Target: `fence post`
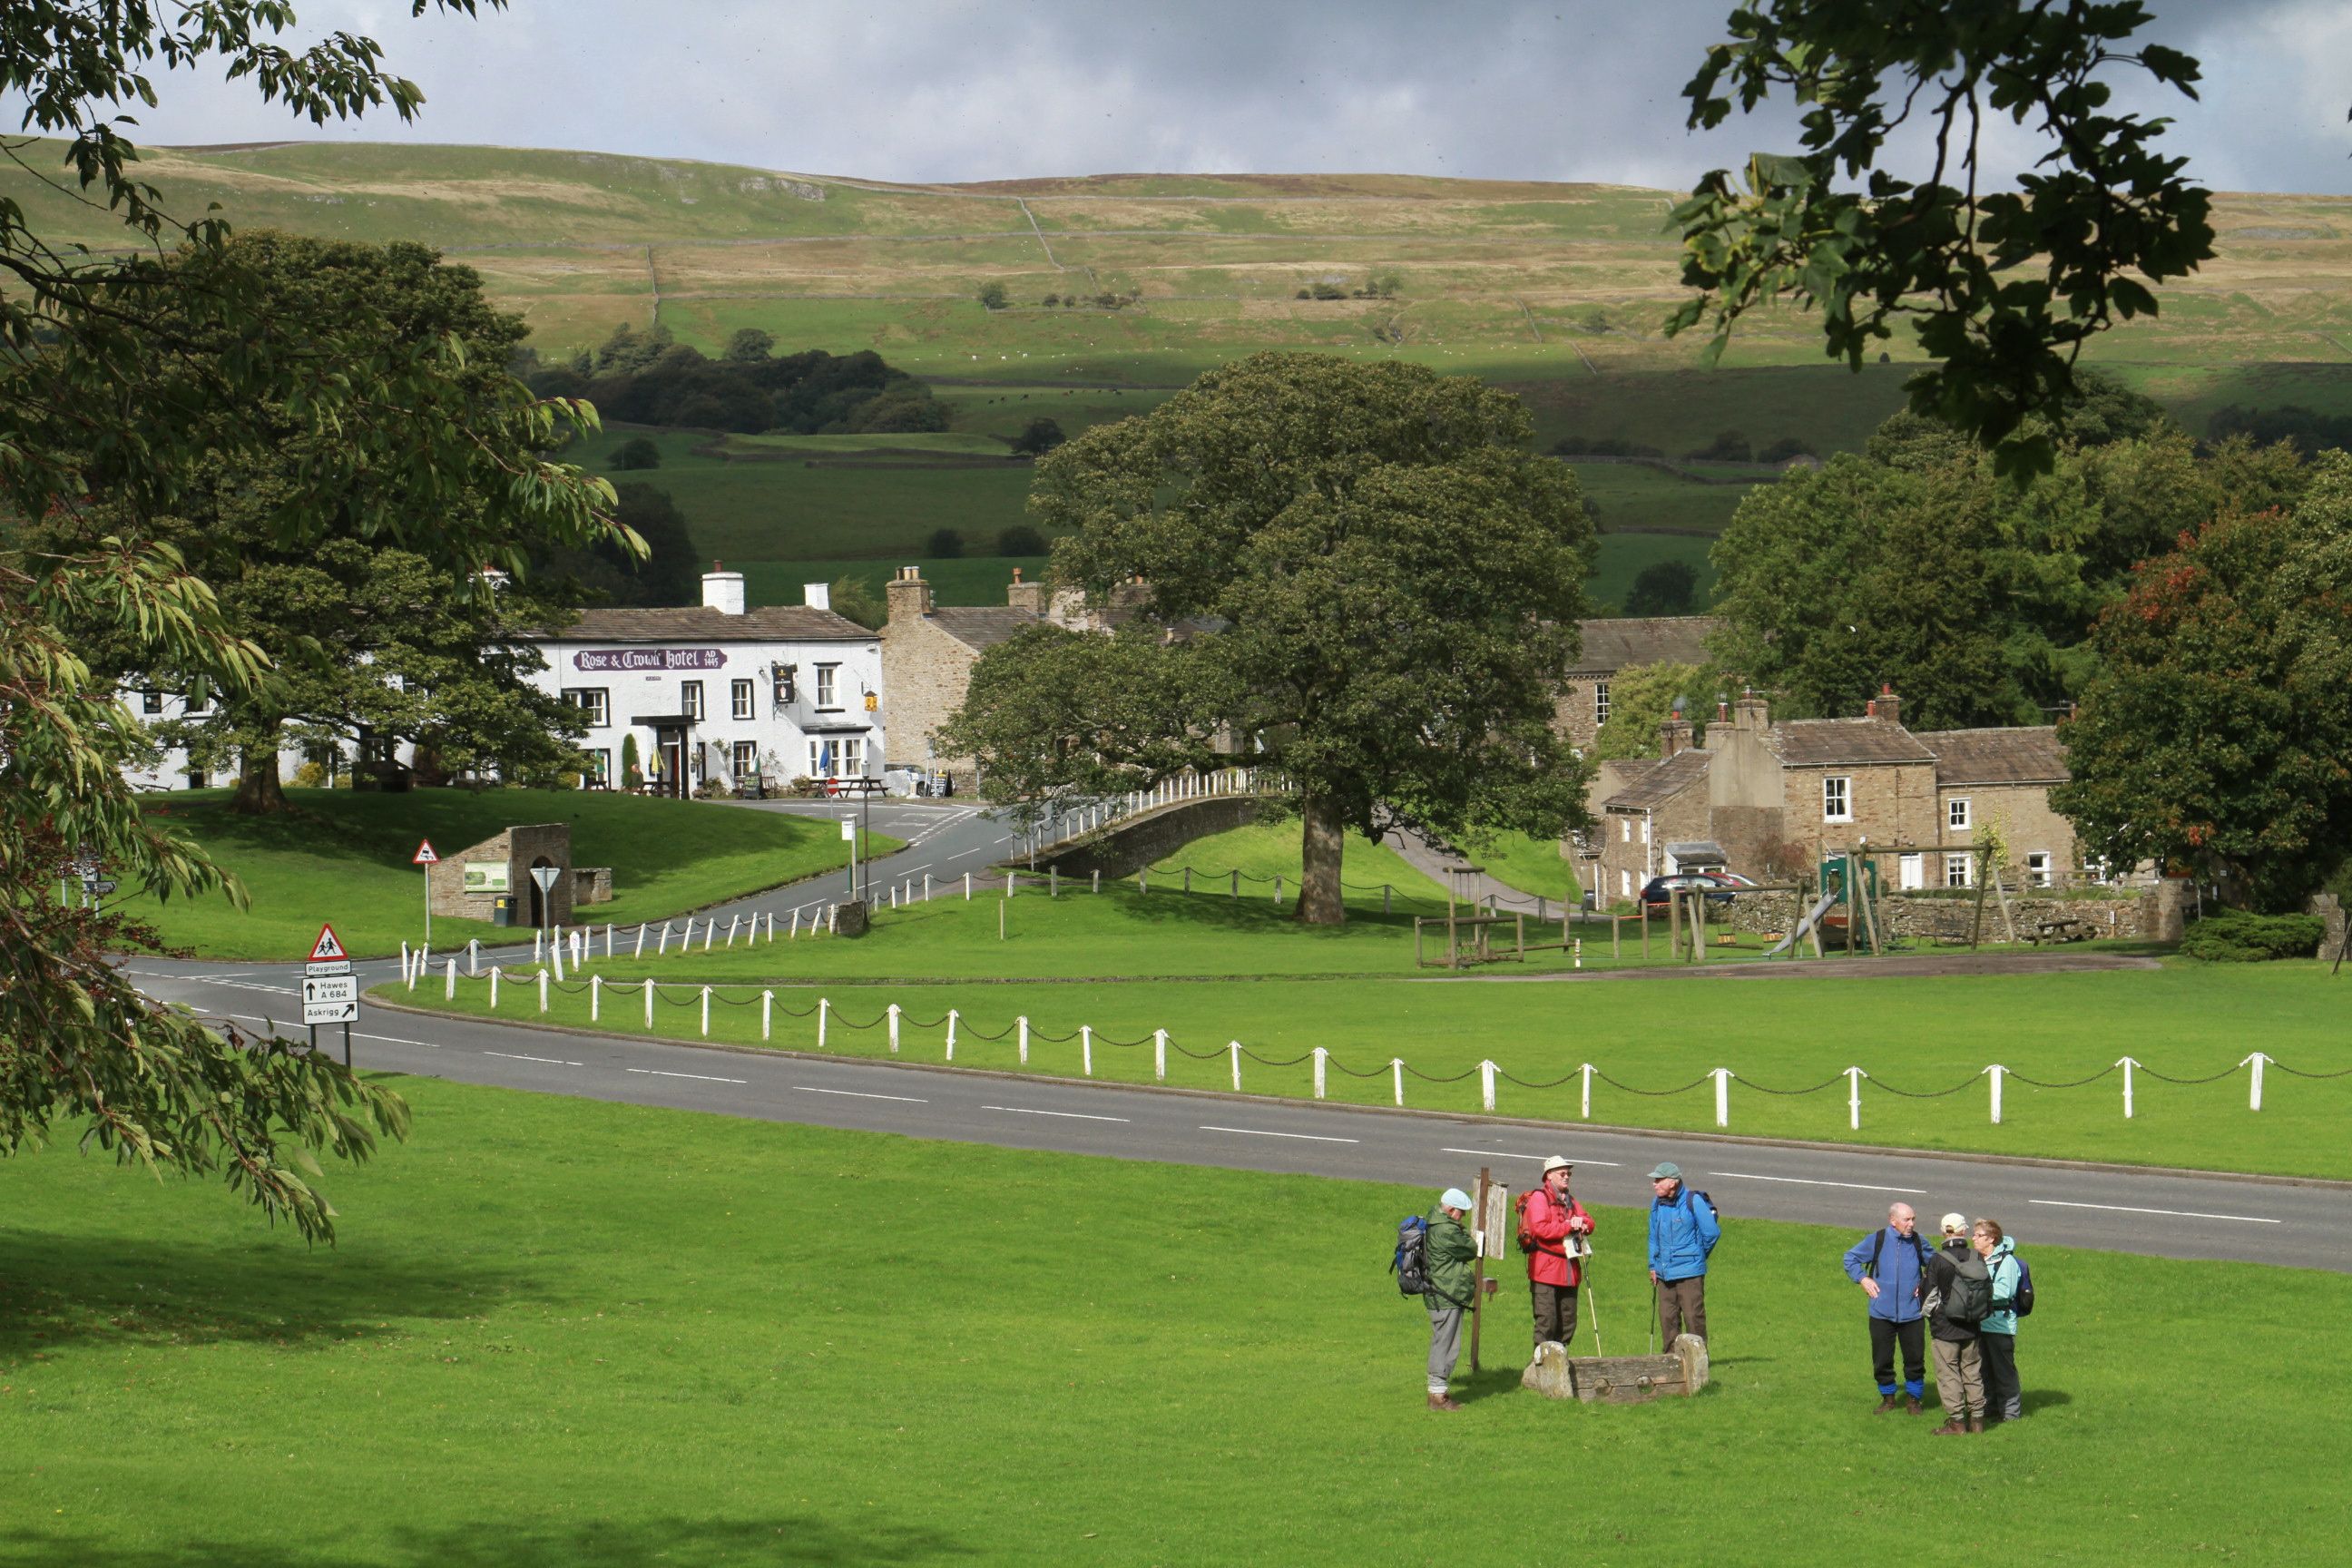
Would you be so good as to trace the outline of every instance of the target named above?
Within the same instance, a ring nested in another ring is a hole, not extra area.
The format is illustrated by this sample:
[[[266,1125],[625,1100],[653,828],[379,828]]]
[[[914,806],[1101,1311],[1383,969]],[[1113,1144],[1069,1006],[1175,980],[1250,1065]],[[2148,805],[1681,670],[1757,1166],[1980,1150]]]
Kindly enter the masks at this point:
[[[499,1003],[499,970],[494,963],[489,975],[489,1009],[495,1013]]]
[[[667,942],[671,934],[668,922],[667,921],[657,941],[657,956],[666,955]]]
[[[455,958],[450,958],[446,963],[445,992],[445,1000],[454,1000],[457,973],[457,963]]]
[[[1017,873],[1009,871],[1007,875],[1005,895],[1009,899],[1013,897],[1015,892]]]
[[[1485,1111],[1491,1113],[1496,1110],[1496,1065],[1490,1060],[1483,1060],[1480,1065],[1481,1076],[1482,1107]]]
[[[549,987],[550,973],[542,967],[538,975],[538,990],[539,1012],[543,1015],[549,1011]]]
[[[890,1055],[899,1054],[901,1009],[899,1005],[893,1003],[887,1007],[888,1047]]]
[[[970,901],[972,896],[972,883],[971,873],[966,872],[963,878],[965,900]]]
[[[730,951],[737,937],[741,917],[738,914],[730,918],[729,939],[727,948]]]
[[[1162,1028],[1154,1031],[1154,1054],[1155,1081],[1164,1082],[1167,1075],[1167,1058],[1168,1032]]]
[[[1996,1063],[1985,1069],[1990,1079],[1990,1121],[1993,1125],[2000,1125],[2002,1121],[2002,1094],[2003,1078],[2008,1069]]]
[[[1182,868],[1183,884],[1183,891],[1188,895],[1192,893],[1192,868],[1187,864]]]
[[[1237,1040],[1229,1042],[1229,1058],[1231,1066],[1232,1087],[1237,1093],[1241,1089],[1240,1047]]]
[[[1581,970],[1581,937],[1572,938],[1572,968],[1576,970]]]
[[[1392,1088],[1393,1103],[1401,1108],[1404,1103],[1402,1077],[1403,1064],[1401,1058],[1391,1058]]]
[[[1580,1070],[1581,1083],[1581,1105],[1580,1119],[1589,1121],[1591,1114],[1591,1088],[1594,1070],[1593,1065],[1589,1062],[1582,1064]]]
[[[1080,1031],[1082,1049],[1082,1076],[1090,1078],[1092,1056],[1091,1044],[1091,1027],[1083,1025]]]
[[[556,978],[563,978],[564,951],[560,934],[551,945],[550,960]]]
[[[1049,866],[1049,898],[1058,899],[1058,866]]]
[[[709,951],[715,935],[716,921],[715,915],[705,922],[705,932],[704,952]]]
[[[2118,1065],[2124,1068],[2124,1083],[2123,1093],[2124,1113],[2126,1119],[2134,1119],[2134,1094],[2133,1071],[2137,1064],[2134,1059],[2127,1056],[2119,1059]]]
[[[1018,1061],[1024,1066],[1028,1060],[1029,1033],[1029,1020],[1026,1016],[1022,1016],[1017,1019],[1018,1030]]]
[[[1716,1123],[1719,1128],[1727,1126],[1727,1084],[1732,1076],[1729,1069],[1718,1068],[1710,1071],[1716,1081]]]
[[[1274,901],[1278,907],[1282,901],[1282,885],[1283,879],[1280,873],[1276,873],[1274,878],[1273,884],[1273,894]]]
[[[951,1008],[947,1017],[947,1030],[945,1047],[946,1055],[945,1059],[950,1063],[953,1062],[956,1039],[956,1027],[959,1016],[958,1011]]]
[[[648,976],[643,983],[645,1022],[646,1031],[651,1032],[654,1026],[655,1004],[656,988],[655,984]]]
[[[772,1039],[772,1023],[773,994],[772,990],[763,990],[761,996],[761,1037],[763,1043]]]
[[[1239,872],[1237,867],[1231,871],[1231,878],[1230,897],[1238,899],[1238,885]]]
[[[931,875],[926,871],[923,875],[923,890],[922,900],[927,903],[932,900]]]
[[[704,1037],[708,1037],[709,1031],[709,1009],[711,992],[711,986],[705,984],[700,991],[700,1032]]]
[[[467,951],[467,972],[469,978],[479,974],[478,962],[479,942],[478,939],[468,941]]]
[[[401,945],[400,962],[403,982],[413,985],[412,972],[412,958],[410,945],[404,941]]]
[[[829,1000],[821,997],[818,1013],[817,1047],[821,1052],[825,1048],[827,1029],[829,1019]]]
[[[1391,915],[1392,907],[1391,900],[1392,886],[1384,882],[1382,886],[1383,904],[1383,916]]]
[[[1326,1079],[1328,1052],[1325,1047],[1317,1047],[1313,1052],[1313,1099],[1320,1100],[1326,1097]]]
[[[1098,867],[1092,871],[1092,893],[1099,894],[1101,888],[1101,873]]]
[[[592,974],[591,983],[591,1014],[592,1023],[601,1022],[601,973]]]
[[[2264,1068],[2269,1059],[2263,1053],[2257,1051],[2246,1058],[2240,1065],[2252,1065],[2252,1074],[2250,1094],[2250,1110],[2261,1110],[2263,1086]]]
[[[1845,1073],[1849,1079],[1849,1109],[1850,1129],[1858,1131],[1860,1101],[1859,1093],[1859,1083],[1866,1074],[1857,1067],[1850,1067]]]
[[[635,940],[633,954],[633,958],[641,958],[643,944],[646,932],[646,924],[641,921]]]

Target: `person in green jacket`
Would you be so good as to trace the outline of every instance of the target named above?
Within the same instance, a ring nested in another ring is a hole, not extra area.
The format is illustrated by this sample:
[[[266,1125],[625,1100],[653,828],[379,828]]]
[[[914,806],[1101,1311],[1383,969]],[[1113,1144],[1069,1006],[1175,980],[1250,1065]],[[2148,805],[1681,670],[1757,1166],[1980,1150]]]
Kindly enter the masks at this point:
[[[1989,1422],[2014,1421],[2022,1417],[2021,1384],[2015,1363],[2015,1339],[2019,1321],[2013,1306],[2022,1271],[2014,1256],[2014,1244],[1996,1220],[1980,1217],[1973,1226],[1972,1244],[1986,1261],[1991,1282],[1993,1312],[1979,1324],[1979,1340],[1986,1397],[1986,1414]]]
[[[1474,1264],[1479,1254],[1479,1242],[1463,1222],[1473,1203],[1468,1194],[1458,1188],[1448,1188],[1440,1197],[1437,1208],[1428,1216],[1424,1252],[1428,1287],[1423,1295],[1431,1323],[1431,1344],[1427,1368],[1429,1409],[1451,1411],[1461,1407],[1449,1394],[1450,1377],[1459,1358],[1464,1317],[1475,1298]]]

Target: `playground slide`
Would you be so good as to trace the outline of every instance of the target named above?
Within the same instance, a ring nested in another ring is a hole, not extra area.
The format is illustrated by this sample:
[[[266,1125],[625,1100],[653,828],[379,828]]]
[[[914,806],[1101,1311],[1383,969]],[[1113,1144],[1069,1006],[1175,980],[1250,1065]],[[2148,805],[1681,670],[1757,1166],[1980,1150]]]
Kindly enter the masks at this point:
[[[1764,953],[1767,958],[1779,956],[1792,950],[1795,943],[1802,938],[1838,900],[1838,893],[1831,892],[1825,894],[1801,921],[1795,930],[1777,945]]]

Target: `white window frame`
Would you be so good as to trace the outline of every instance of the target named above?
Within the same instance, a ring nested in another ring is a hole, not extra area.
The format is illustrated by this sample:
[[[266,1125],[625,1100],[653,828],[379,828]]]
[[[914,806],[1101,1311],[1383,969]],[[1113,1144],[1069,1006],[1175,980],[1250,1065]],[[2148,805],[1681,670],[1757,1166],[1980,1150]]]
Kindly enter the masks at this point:
[[[838,673],[841,666],[835,664],[815,664],[814,705],[819,711],[841,711],[838,700]]]
[[[681,682],[679,691],[680,713],[692,721],[700,721],[706,718],[703,683],[699,680]]]
[[[1620,868],[1621,897],[1631,899],[1633,895],[1633,884],[1632,874],[1630,870]]]
[[[2048,850],[2032,850],[2027,853],[2025,859],[2027,886],[2036,888],[2049,888],[2054,886],[2054,856]]]
[[[1849,823],[1853,821],[1852,775],[1825,775],[1822,780],[1822,821],[1833,823]]]
[[[606,749],[588,750],[584,754],[588,762],[587,767],[583,770],[583,788],[597,785],[609,787],[611,783],[612,752]]]
[[[1897,858],[1897,883],[1899,891],[1925,890],[1924,855],[1917,853],[1906,853]]]
[[[1633,819],[1629,816],[1621,816],[1621,842],[1628,844],[1632,843],[1633,828]]]
[[[754,681],[748,679],[733,679],[730,683],[731,717],[739,721],[755,720],[756,688]]]
[[[1970,854],[1958,853],[1944,855],[1944,886],[1948,889],[1965,889],[1975,886],[1973,873],[1976,857]]]
[[[1641,820],[1641,840],[1645,846],[1652,842],[1652,819],[1646,813]]]
[[[1972,828],[1972,808],[1970,797],[1950,797],[1948,801],[1947,828],[1952,832],[1969,832]]]
[[[749,776],[755,776],[758,772],[758,746],[755,741],[740,740],[730,743],[729,755],[730,775],[740,783]],[[744,763],[748,755],[751,764],[748,768]]]
[[[562,699],[583,713],[585,726],[592,730],[609,728],[610,724],[610,700],[609,689],[563,689]]]
[[[1593,689],[1594,719],[1596,729],[1606,724],[1611,711],[1611,693],[1610,683],[1606,680],[1595,681]]]

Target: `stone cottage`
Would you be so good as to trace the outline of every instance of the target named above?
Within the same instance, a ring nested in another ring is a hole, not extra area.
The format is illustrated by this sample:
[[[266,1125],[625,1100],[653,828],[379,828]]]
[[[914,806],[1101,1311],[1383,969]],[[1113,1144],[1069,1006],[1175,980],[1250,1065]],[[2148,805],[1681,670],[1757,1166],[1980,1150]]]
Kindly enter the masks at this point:
[[[1706,660],[1706,638],[1725,623],[1717,616],[1683,616],[1675,617],[1616,617],[1580,621],[1580,651],[1557,701],[1555,727],[1580,752],[1589,749],[1611,709],[1611,682],[1620,670],[1658,664],[1702,664]]]

